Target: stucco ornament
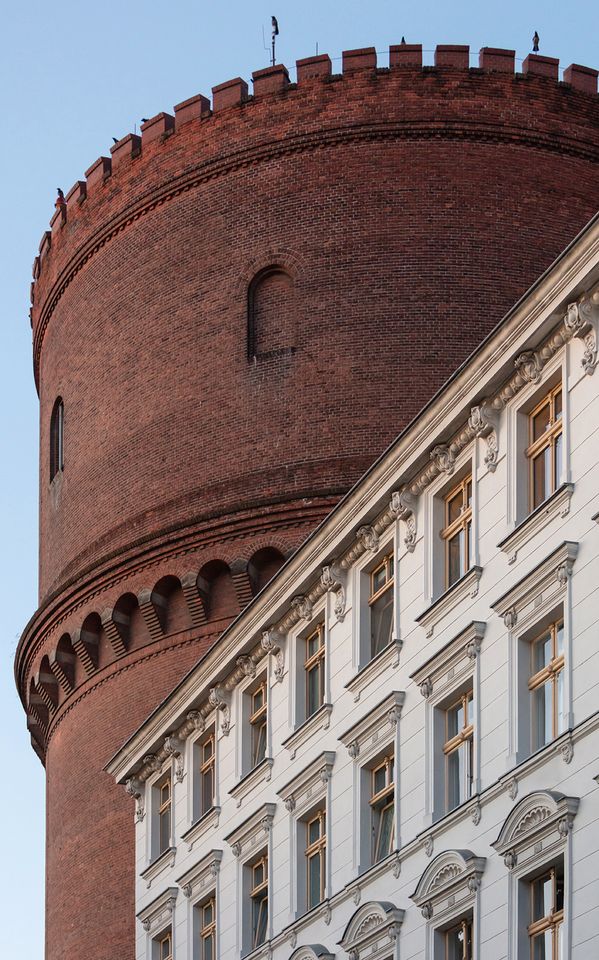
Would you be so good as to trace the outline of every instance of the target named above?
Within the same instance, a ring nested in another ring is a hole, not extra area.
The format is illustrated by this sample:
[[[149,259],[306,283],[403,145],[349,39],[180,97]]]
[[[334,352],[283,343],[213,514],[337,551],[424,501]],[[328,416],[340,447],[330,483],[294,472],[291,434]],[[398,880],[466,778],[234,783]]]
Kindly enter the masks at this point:
[[[167,754],[175,759],[175,778],[176,782],[181,783],[184,778],[184,754],[185,746],[183,742],[173,735],[168,735],[164,741],[164,749]]]
[[[417,499],[410,491],[408,486],[404,486],[398,491],[394,491],[391,498],[390,511],[395,518],[402,521],[405,525],[405,529],[404,544],[406,549],[410,554],[415,550],[417,535],[416,510]]]
[[[489,401],[483,401],[480,405],[474,406],[471,409],[468,425],[476,437],[484,439],[486,446],[484,462],[490,472],[494,472],[496,468],[498,459],[498,440],[496,426],[497,418],[496,413]]]
[[[387,960],[390,953],[390,945],[395,941],[404,918],[404,911],[397,909],[392,903],[381,901],[371,901],[363,904],[358,908],[347,925],[339,945],[349,958],[353,957],[357,960],[363,960],[367,957],[371,960]]]
[[[453,473],[455,466],[455,456],[451,448],[443,444],[439,444],[434,447],[429,456],[439,472],[448,475]]]
[[[261,640],[262,649],[274,658],[274,675],[277,682],[282,682],[285,671],[285,663],[283,649],[284,638],[282,634],[274,628],[270,628],[263,632]]]
[[[220,728],[223,736],[228,736],[230,731],[231,721],[231,717],[228,697],[226,696],[222,686],[218,685],[210,689],[209,698],[209,704],[221,713],[221,721]]]
[[[583,296],[577,303],[573,303],[568,306],[564,319],[564,326],[566,330],[572,337],[580,339],[584,345],[584,350],[581,365],[586,374],[592,375],[597,365],[597,324],[599,317],[599,290],[595,290],[592,294]]]
[[[143,786],[141,782],[134,778],[129,778],[125,784],[125,792],[136,800],[135,818],[135,822],[142,822],[145,816],[143,790]]]
[[[346,584],[347,576],[346,572],[336,565],[332,564],[323,566],[321,576],[321,585],[326,592],[332,592],[334,596],[333,612],[337,621],[342,622],[345,616],[346,610]]]
[[[524,383],[531,383],[536,384],[540,382],[542,375],[542,364],[538,354],[534,351],[524,351],[514,361],[517,371]]]
[[[312,616],[313,606],[308,596],[300,595],[293,598],[291,602],[291,607],[297,612],[298,619],[303,620],[310,620]]]

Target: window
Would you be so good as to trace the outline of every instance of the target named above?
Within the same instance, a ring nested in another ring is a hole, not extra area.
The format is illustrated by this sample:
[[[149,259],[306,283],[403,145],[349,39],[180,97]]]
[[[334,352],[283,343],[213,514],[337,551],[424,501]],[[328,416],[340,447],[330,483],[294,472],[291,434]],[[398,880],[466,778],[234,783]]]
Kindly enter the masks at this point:
[[[392,852],[394,844],[394,760],[392,755],[386,757],[371,770],[371,790],[370,805],[372,813],[372,832],[373,840],[372,863],[375,863],[384,858]]]
[[[320,623],[315,630],[306,637],[305,642],[306,647],[304,665],[306,677],[306,719],[313,715],[324,703],[325,679],[325,645],[324,624]]]
[[[444,960],[472,960],[473,955],[472,948],[472,922],[468,919],[464,919],[458,924],[449,929],[445,934],[445,947]]]
[[[61,398],[57,398],[52,411],[50,425],[50,481],[52,481],[58,472],[62,471],[64,467],[64,406]]]
[[[531,674],[528,684],[531,696],[532,726],[532,750],[539,749],[561,734],[565,730],[564,713],[564,631],[563,620],[552,624],[531,642]]]
[[[472,476],[468,475],[444,497],[444,527],[441,534],[445,544],[445,588],[447,589],[455,583],[470,569],[472,557]]]
[[[562,470],[563,439],[562,434],[562,389],[560,383],[550,391],[532,411],[528,418],[529,429],[528,446],[526,453],[529,463],[529,505],[531,511],[540,505],[559,487]]]
[[[530,921],[527,929],[530,943],[530,960],[563,960],[564,886],[563,868],[561,864],[529,882],[530,910]]]
[[[307,883],[307,908],[312,909],[324,899],[325,893],[326,839],[326,815],[324,809],[319,809],[306,820],[306,846],[305,850]]]
[[[268,884],[267,855],[265,854],[251,866],[251,883],[250,896],[251,902],[252,948],[258,947],[266,941],[268,912]]]
[[[293,278],[282,265],[273,264],[255,275],[248,288],[247,312],[248,360],[276,358],[281,355],[293,354],[295,350],[295,334],[297,319],[296,297]]]
[[[158,811],[158,839],[159,843],[158,856],[171,847],[171,819],[172,797],[172,785],[170,773],[159,782],[157,787],[159,804]]]
[[[443,749],[446,767],[446,810],[449,811],[469,799],[472,794],[474,763],[473,749],[474,735],[473,692],[468,690],[446,709],[445,715],[446,723],[446,735]]]
[[[251,712],[249,720],[251,728],[251,765],[252,769],[264,760],[266,753],[267,705],[267,689],[266,682],[262,681],[258,687],[251,695]]]
[[[173,960],[172,937],[171,929],[170,929],[157,938],[157,951],[156,951],[158,960]]]
[[[393,600],[394,566],[393,553],[386,556],[370,574],[370,593],[369,597],[370,617],[370,635],[371,639],[370,652],[370,657],[373,658],[391,643],[393,627]]]
[[[199,744],[199,793],[200,807],[199,814],[200,818],[213,808],[214,804],[215,786],[215,744],[214,735],[210,732]]]
[[[216,908],[215,899],[211,898],[197,907],[200,922],[199,927],[199,956],[200,960],[216,960]]]

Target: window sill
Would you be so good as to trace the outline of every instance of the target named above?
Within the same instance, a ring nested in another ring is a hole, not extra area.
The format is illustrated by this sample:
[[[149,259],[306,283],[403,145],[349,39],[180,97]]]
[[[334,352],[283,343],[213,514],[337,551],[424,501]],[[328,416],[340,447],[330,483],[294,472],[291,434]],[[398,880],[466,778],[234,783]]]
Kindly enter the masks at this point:
[[[393,640],[363,667],[345,684],[345,688],[353,694],[354,702],[358,702],[362,692],[368,685],[390,669],[396,668],[399,664],[400,654],[403,643],[399,640]]]
[[[320,729],[327,730],[330,725],[330,717],[333,707],[331,703],[325,703],[310,717],[299,726],[290,737],[283,741],[282,746],[289,751],[292,759],[294,759],[298,748],[302,746]]]
[[[148,889],[151,887],[152,882],[168,868],[173,868],[176,857],[176,847],[168,848],[148,865],[140,874],[141,878],[146,881],[146,885]]]
[[[538,507],[521,522],[517,525],[515,529],[497,545],[500,550],[508,555],[508,564],[512,564],[516,561],[518,552],[525,543],[532,538],[558,515],[565,517],[569,513],[571,500],[574,490],[574,484],[566,483],[559,487],[554,494]]]
[[[271,778],[271,774],[274,761],[272,757],[267,757],[258,764],[247,774],[229,791],[229,795],[233,797],[237,802],[237,807],[240,807],[244,798],[262,781],[268,782]]]
[[[469,595],[472,599],[477,596],[479,589],[479,584],[483,571],[481,566],[473,566],[470,570],[439,597],[421,614],[416,618],[416,622],[426,631],[427,639],[432,636],[436,625],[455,607]]]
[[[221,809],[220,806],[215,806],[205,814],[197,821],[180,837],[188,846],[188,851],[192,850],[196,842],[204,836],[210,829],[218,826]]]
[[[395,850],[384,858],[373,864],[361,868],[355,880],[346,885],[346,890],[352,891],[361,886],[372,882],[380,877],[385,875],[388,871],[392,871],[394,877],[397,879],[400,874],[400,862],[399,851]]]

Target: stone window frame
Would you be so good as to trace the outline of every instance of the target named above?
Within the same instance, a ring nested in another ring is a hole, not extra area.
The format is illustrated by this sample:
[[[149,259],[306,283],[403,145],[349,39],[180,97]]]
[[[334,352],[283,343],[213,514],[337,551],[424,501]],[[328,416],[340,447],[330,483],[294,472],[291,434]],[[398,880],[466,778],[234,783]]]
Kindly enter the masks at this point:
[[[573,709],[573,648],[572,625],[572,577],[579,546],[577,541],[565,541],[490,606],[503,619],[508,635],[508,757],[507,768],[511,769],[535,753],[530,747],[530,702],[527,684],[529,671],[524,669],[526,654],[524,648],[547,623],[561,616],[564,626],[564,712],[565,732],[553,741],[567,764],[571,761],[573,748],[571,734],[575,721]],[[550,743],[540,749],[548,750]],[[526,691],[524,681],[526,672]]]
[[[366,957],[370,960],[388,960],[399,956],[399,936],[405,913],[404,909],[398,909],[392,903],[385,901],[370,901],[361,905],[351,917],[338,944],[351,960],[361,960]]]
[[[252,795],[257,785],[271,780],[274,757],[272,737],[272,714],[271,703],[272,689],[267,662],[256,665],[251,658],[240,658],[246,677],[245,681],[239,685],[235,693],[235,709],[241,721],[237,725],[238,732],[235,745],[235,758],[237,775],[236,784],[227,792],[235,799],[237,808],[241,807],[246,798]],[[260,680],[265,682],[267,697],[266,722],[266,736],[265,755],[263,760],[250,769],[247,769],[247,758],[251,751],[251,739],[249,699],[252,691]]]
[[[147,816],[146,821],[144,861],[146,865],[140,874],[149,888],[153,880],[160,874],[167,864],[173,865],[176,855],[175,818],[175,809],[176,799],[175,784],[179,782],[175,774],[175,759],[172,755],[162,760],[153,756],[146,758],[152,764],[152,772],[145,782],[144,791]],[[170,845],[163,852],[157,852],[158,818],[159,804],[158,785],[167,773],[171,776],[171,821],[170,825],[171,837]]]
[[[324,751],[319,756],[276,793],[282,800],[288,813],[290,886],[290,920],[291,924],[311,911],[322,911],[324,916],[328,916],[329,907],[328,903],[332,895],[332,865],[331,858],[334,830],[331,821],[332,797],[332,772],[336,757],[335,751]],[[323,901],[309,912],[306,907],[305,884],[304,844],[300,841],[301,825],[305,822],[307,815],[324,803],[326,817],[325,895]]]
[[[197,841],[212,826],[217,826],[221,810],[220,781],[219,773],[220,759],[220,742],[223,734],[219,729],[219,709],[216,708],[204,718],[197,710],[193,712],[194,729],[187,739],[186,744],[187,755],[186,762],[189,773],[187,795],[187,822],[189,826],[182,837],[188,844],[190,850]],[[196,803],[198,792],[201,788],[196,762],[196,752],[211,728],[214,741],[214,800],[213,807],[198,817],[195,816]]]
[[[366,837],[365,825],[370,825],[370,788],[366,789],[365,777],[370,771],[373,761],[392,746],[394,758],[395,784],[394,795],[394,817],[395,833],[394,854],[401,848],[400,791],[399,777],[400,763],[400,717],[405,698],[405,691],[393,691],[339,737],[340,742],[344,744],[352,761],[352,804],[354,837],[359,837],[359,843],[352,846],[354,876],[358,877],[377,866],[372,860],[370,829]]]
[[[439,935],[467,916],[472,916],[473,960],[480,958],[480,911],[479,892],[487,858],[475,856],[472,851],[455,849],[442,852],[431,861],[422,874],[415,891],[410,898],[420,910],[426,923],[425,944],[425,960],[445,960],[439,953],[437,942]]]
[[[506,406],[506,442],[507,456],[506,501],[507,534],[497,546],[507,554],[509,563],[515,562],[519,550],[558,514],[565,516],[569,512],[574,486],[571,481],[570,458],[570,400],[569,396],[567,346],[560,350],[542,367],[536,361],[536,354],[522,355],[529,360],[525,372],[528,381]],[[563,443],[561,480],[555,492],[540,506],[531,510],[529,500],[529,464],[525,452],[529,445],[528,432],[528,415],[551,388],[561,380],[562,388],[562,423]]]
[[[246,820],[224,838],[237,861],[236,891],[237,895],[236,952],[244,957],[258,950],[263,950],[273,937],[272,893],[273,889],[273,824],[277,805],[273,803],[265,803]],[[264,850],[267,856],[267,877],[268,903],[267,934],[264,943],[258,948],[254,948],[249,941],[248,935],[251,925],[249,906],[249,868],[258,855]]]
[[[573,860],[571,836],[574,826],[574,821],[580,802],[579,798],[567,796],[557,791],[539,790],[529,794],[516,804],[507,816],[496,840],[491,845],[503,859],[508,872],[508,960],[518,960],[524,941],[522,929],[523,886],[545,869],[562,859],[564,871],[564,938],[565,956],[570,956],[572,933],[572,882]],[[526,931],[526,943],[528,946],[528,935]]]
[[[440,714],[451,699],[467,686],[468,680],[472,680],[474,719],[473,745],[474,761],[472,795],[465,803],[471,802],[481,789],[480,722],[481,707],[480,698],[480,652],[486,628],[486,621],[473,621],[409,677],[419,686],[421,694],[425,700],[425,795],[424,818],[425,826],[430,826],[452,812],[447,810],[445,800],[441,801],[440,783],[445,796],[445,770],[444,757],[439,757],[439,747],[444,737],[440,730]],[[439,775],[439,766],[443,759],[443,776]]]
[[[431,458],[439,470],[439,474],[423,493],[424,559],[424,586],[423,593],[428,602],[428,607],[417,621],[426,620],[422,625],[429,631],[427,612],[434,613],[432,627],[468,593],[478,588],[478,580],[482,571],[480,566],[479,533],[480,520],[479,501],[479,444],[468,444],[454,459],[445,446],[439,445],[431,451]],[[445,526],[445,498],[455,486],[469,474],[472,481],[472,544],[469,570],[449,588],[445,587],[445,544],[440,534]],[[470,586],[474,570],[480,571],[478,579]],[[463,590],[465,582],[470,589]]]
[[[176,881],[187,903],[187,930],[191,932],[191,960],[199,960],[197,937],[198,929],[195,921],[196,915],[195,911],[207,900],[213,896],[215,904],[215,956],[219,956],[219,934],[220,926],[219,921],[220,885],[219,880],[223,851],[219,849],[213,849]]]
[[[136,915],[145,933],[145,960],[155,960],[156,952],[154,948],[157,938],[170,929],[172,941],[173,956],[175,949],[175,916],[176,904],[179,891],[178,887],[168,887],[156,898]]]
[[[365,548],[358,561],[353,564],[350,578],[352,586],[352,667],[355,672],[346,686],[357,702],[366,687],[398,665],[401,646],[399,594],[400,567],[399,562],[400,522],[397,518],[379,537],[372,527],[361,527],[355,536]],[[365,657],[365,646],[370,635],[369,613],[370,585],[370,574],[389,553],[393,556],[394,569],[393,580],[393,629],[391,642],[373,657]]]
[[[283,741],[282,746],[289,751],[291,759],[295,758],[297,752],[320,730],[328,730],[333,707],[331,696],[330,680],[331,670],[330,666],[331,628],[334,619],[330,615],[329,607],[331,602],[328,592],[313,606],[307,603],[295,605],[299,615],[298,622],[288,634],[289,668],[288,667],[289,689],[288,705],[289,713],[288,723],[293,733]],[[324,625],[324,701],[320,708],[309,717],[305,718],[305,698],[304,641],[320,622]]]

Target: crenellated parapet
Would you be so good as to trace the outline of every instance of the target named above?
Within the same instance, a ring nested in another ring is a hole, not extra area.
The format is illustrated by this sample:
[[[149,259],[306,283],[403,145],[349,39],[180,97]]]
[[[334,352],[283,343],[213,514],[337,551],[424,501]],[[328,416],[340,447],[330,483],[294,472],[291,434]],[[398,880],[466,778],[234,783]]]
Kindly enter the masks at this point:
[[[238,168],[280,154],[307,150],[356,138],[404,137],[522,141],[547,150],[557,150],[596,159],[599,152],[597,70],[576,64],[566,67],[559,81],[559,60],[530,53],[523,62],[521,72],[515,72],[515,51],[487,47],[481,48],[475,68],[468,45],[438,45],[432,66],[424,66],[420,44],[390,45],[388,64],[380,67],[375,47],[342,52],[342,73],[333,75],[331,58],[325,54],[296,61],[296,83],[282,64],[253,72],[251,93],[246,81],[238,77],[213,87],[211,99],[199,94],[175,106],[172,114],[161,112],[141,125],[141,135],[128,133],[110,148],[110,155],[98,158],[66,194],[66,205],[57,207],[35,257],[31,292],[35,371],[38,384],[40,351],[47,323],[69,282],[97,251],[130,224],[181,193]],[[343,99],[354,101],[352,117],[343,108]],[[510,124],[505,123],[505,99],[510,99]]]

